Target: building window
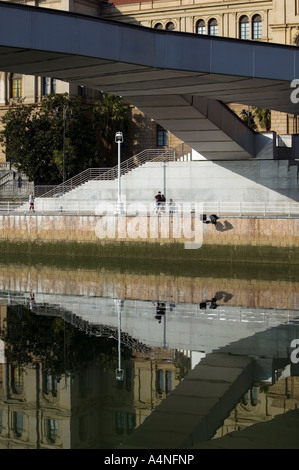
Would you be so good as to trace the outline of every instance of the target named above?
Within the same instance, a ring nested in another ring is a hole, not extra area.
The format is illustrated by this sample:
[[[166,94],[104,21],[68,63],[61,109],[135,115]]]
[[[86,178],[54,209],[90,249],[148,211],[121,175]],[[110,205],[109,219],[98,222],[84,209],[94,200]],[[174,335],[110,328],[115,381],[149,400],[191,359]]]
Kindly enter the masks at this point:
[[[209,20],[208,27],[209,31],[209,35],[213,36],[217,36],[218,34],[218,25],[217,20],[213,18],[214,19]]]
[[[45,422],[46,431],[46,435],[48,442],[52,444],[56,442],[57,437],[58,433],[58,424],[57,420],[53,419],[46,419]]]
[[[162,30],[163,29],[163,25],[161,23],[157,23],[154,25],[154,29],[157,29]]]
[[[166,391],[165,389],[166,394],[167,394],[172,391],[172,372],[168,371],[166,371]]]
[[[23,432],[23,413],[19,412],[13,412],[12,415],[12,420],[13,430],[15,437],[21,437]]]
[[[156,375],[156,390],[158,394],[158,395],[162,395],[164,391],[165,387],[164,376],[164,372],[161,370],[157,370]]]
[[[43,393],[47,395],[48,394],[52,394],[53,398],[57,396],[58,386],[58,382],[56,377],[54,377],[50,374],[43,373]]]
[[[115,415],[116,430],[117,434],[123,434],[125,430],[125,413],[123,412],[117,411]]]
[[[249,38],[249,21],[248,17],[244,15],[244,16],[241,17],[239,23],[239,35],[240,39],[248,40]]]
[[[55,79],[48,77],[43,77],[42,88],[42,94],[44,95],[48,95],[52,93],[56,93],[56,79]]]
[[[256,15],[253,17],[252,24],[252,38],[255,39],[261,39],[262,37],[262,22],[261,17],[260,15]]]
[[[162,126],[158,125],[157,126],[157,146],[168,146],[168,131],[165,130]]]
[[[12,369],[12,380],[11,384],[12,390],[14,394],[22,394],[23,390],[24,381],[23,380],[23,371],[21,367],[17,366],[13,366]]]
[[[166,25],[166,30],[167,30],[171,31],[175,29],[175,26],[173,22],[168,22]]]
[[[127,416],[127,434],[131,434],[132,433],[136,426],[136,417],[135,413],[128,413]]]
[[[20,74],[11,74],[11,81],[10,85],[11,91],[11,98],[20,98],[22,95],[22,75]]]
[[[196,33],[199,34],[206,34],[206,30],[205,21],[203,20],[198,20],[196,24]]]

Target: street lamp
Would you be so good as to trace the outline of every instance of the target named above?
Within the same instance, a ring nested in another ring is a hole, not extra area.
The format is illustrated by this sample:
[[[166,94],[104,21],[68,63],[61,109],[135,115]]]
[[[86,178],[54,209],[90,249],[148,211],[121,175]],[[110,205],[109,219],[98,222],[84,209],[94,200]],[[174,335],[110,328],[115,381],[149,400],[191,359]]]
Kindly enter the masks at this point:
[[[121,163],[121,152],[120,148],[121,144],[123,141],[123,133],[119,131],[115,133],[115,141],[118,145],[118,196],[116,210],[116,214],[118,214],[122,213],[121,193],[121,183],[120,179],[121,175],[121,167],[120,169]]]
[[[65,167],[65,144],[66,124],[66,119],[68,106],[65,105],[57,107],[55,117],[58,118],[59,118],[59,114],[62,109],[63,123],[63,183],[64,183],[66,178]],[[70,117],[71,120],[73,117],[71,112]]]
[[[121,367],[121,313],[123,309],[124,304],[124,300],[122,299],[113,299],[115,300],[115,304],[118,315],[118,367],[116,370],[116,380],[121,381],[123,381],[124,377],[124,371]]]

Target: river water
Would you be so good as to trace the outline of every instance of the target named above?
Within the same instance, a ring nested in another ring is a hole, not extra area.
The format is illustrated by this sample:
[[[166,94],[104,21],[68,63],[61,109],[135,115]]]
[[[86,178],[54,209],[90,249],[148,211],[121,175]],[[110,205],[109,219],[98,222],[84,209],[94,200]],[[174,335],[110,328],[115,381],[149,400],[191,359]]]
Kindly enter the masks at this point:
[[[0,262],[0,311],[1,315],[0,368],[0,449],[118,449],[141,426],[154,410],[208,354],[221,353],[246,356],[254,355],[259,361],[260,367],[249,389],[241,390],[233,408],[227,410],[226,417],[212,433],[210,439],[220,438],[228,433],[270,420],[299,406],[299,371],[295,341],[299,336],[299,274],[296,267],[273,265],[254,265],[180,262],[116,261],[77,258],[17,257],[10,256]]]

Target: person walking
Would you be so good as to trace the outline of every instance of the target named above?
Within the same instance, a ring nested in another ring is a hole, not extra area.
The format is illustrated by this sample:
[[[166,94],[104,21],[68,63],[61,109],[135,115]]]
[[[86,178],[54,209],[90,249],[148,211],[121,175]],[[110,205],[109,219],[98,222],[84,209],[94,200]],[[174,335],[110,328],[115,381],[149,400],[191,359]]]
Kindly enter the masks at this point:
[[[162,198],[161,191],[157,191],[159,192],[155,195],[156,206],[155,211],[157,214],[158,212],[159,211],[162,200]]]
[[[31,192],[29,196],[29,212],[33,211],[34,212],[35,212],[34,207],[34,199],[33,192]]]
[[[162,191],[158,191],[158,192],[155,197],[156,203],[156,207],[155,212],[157,213],[162,211],[163,213],[165,210],[165,204],[166,200],[165,196],[160,192]]]

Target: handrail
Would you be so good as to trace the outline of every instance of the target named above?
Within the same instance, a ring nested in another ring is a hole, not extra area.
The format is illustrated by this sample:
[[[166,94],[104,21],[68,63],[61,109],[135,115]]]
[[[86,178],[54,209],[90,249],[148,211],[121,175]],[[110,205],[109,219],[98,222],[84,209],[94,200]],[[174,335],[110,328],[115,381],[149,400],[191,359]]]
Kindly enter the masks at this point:
[[[81,185],[90,180],[96,179],[96,177],[103,173],[107,171],[107,168],[91,168],[87,169],[63,183],[59,184],[52,189],[46,192],[40,196],[41,198],[48,197],[59,197]]]
[[[170,200],[166,202],[165,213],[162,212],[161,216],[177,216],[198,215],[202,213],[207,215],[214,214],[221,218],[226,217],[243,218],[241,217],[260,218],[299,218],[299,203],[294,201],[292,202],[249,202],[203,201],[196,201]],[[97,200],[91,201],[87,206],[85,200],[75,200],[71,199],[63,202],[57,198],[45,200],[40,198],[36,200],[35,211],[35,215],[57,215],[59,214],[67,216],[82,215],[91,215],[100,216],[104,214],[113,214],[115,210],[115,205],[110,201]],[[141,215],[154,216],[155,201],[127,201],[126,205],[124,208],[124,214],[131,217],[138,214]],[[29,209],[29,203],[10,201],[0,201],[0,214],[9,214],[14,215],[28,213]]]
[[[4,174],[4,175],[0,177],[0,186],[4,185],[5,183],[11,179],[11,175],[12,176],[10,171],[9,171]]]
[[[0,168],[5,168],[9,170],[11,169],[11,162],[0,162]]]
[[[113,180],[117,178],[118,174],[118,165],[110,168],[93,168],[85,170],[79,174],[63,183],[54,187],[54,188],[40,196],[41,198],[48,197],[59,197],[81,185],[91,180]],[[174,149],[147,149],[121,163],[120,168],[120,172],[121,176],[138,167],[150,161],[174,161],[176,153]]]

